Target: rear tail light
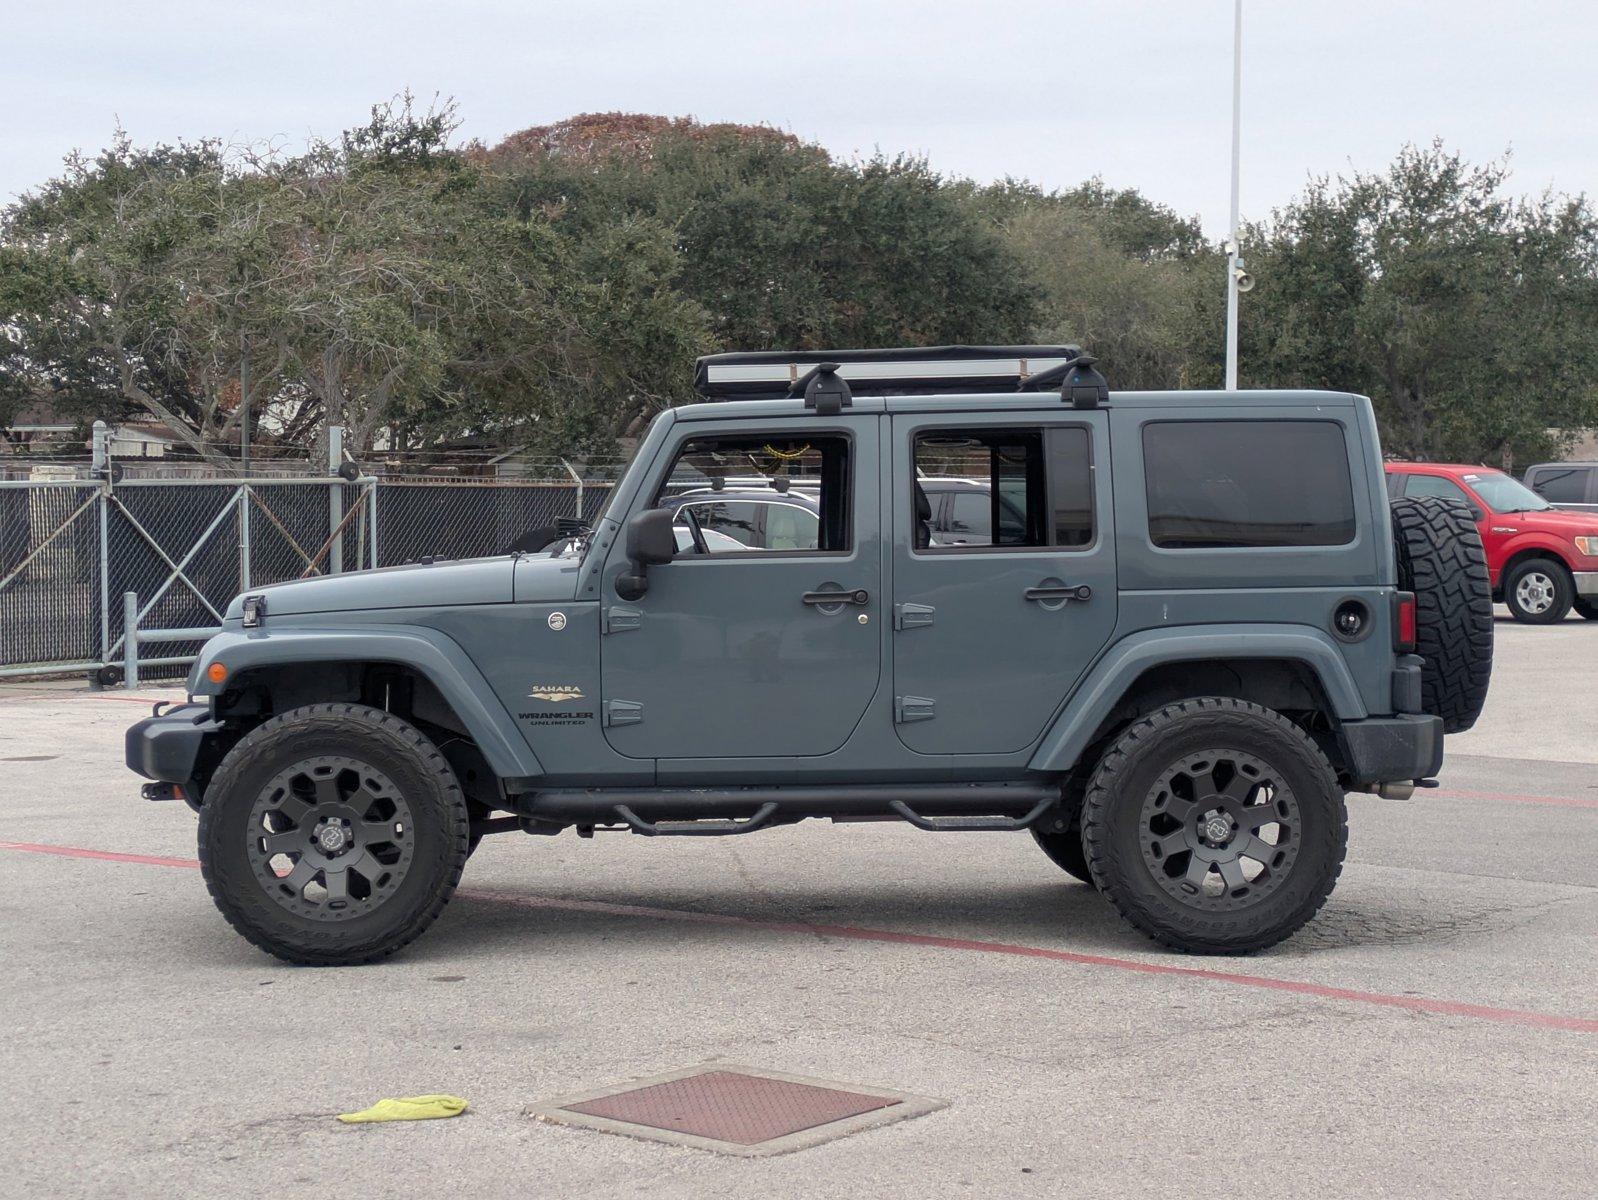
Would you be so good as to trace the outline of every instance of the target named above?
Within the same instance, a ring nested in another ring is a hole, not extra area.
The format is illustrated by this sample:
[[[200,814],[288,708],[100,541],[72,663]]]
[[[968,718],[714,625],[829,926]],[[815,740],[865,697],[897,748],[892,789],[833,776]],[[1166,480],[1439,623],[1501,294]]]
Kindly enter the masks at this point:
[[[1397,592],[1395,598],[1394,650],[1400,653],[1411,653],[1415,651],[1417,642],[1417,600],[1415,594],[1410,592]]]

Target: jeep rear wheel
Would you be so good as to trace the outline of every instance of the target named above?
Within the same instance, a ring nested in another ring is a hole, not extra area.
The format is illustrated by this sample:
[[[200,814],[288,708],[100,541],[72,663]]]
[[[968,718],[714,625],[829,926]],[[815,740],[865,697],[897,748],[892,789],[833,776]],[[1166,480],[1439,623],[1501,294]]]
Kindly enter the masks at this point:
[[[437,916],[457,885],[468,851],[467,806],[449,763],[424,734],[393,714],[356,704],[327,704],[294,709],[262,724],[233,747],[212,777],[199,818],[199,858],[208,889],[225,918],[252,944],[286,961],[314,966],[375,962],[417,938]]]
[[[1334,770],[1314,742],[1282,715],[1248,702],[1227,698],[1203,698],[1174,703],[1134,723],[1106,750],[1089,784],[1083,810],[1083,838],[1094,883],[1126,920],[1161,944],[1192,954],[1237,954],[1264,949],[1289,936],[1311,919],[1329,896],[1341,870],[1346,844],[1346,807]]]
[[[1469,510],[1462,502],[1432,497],[1394,499],[1391,510],[1400,589],[1417,595],[1416,652],[1423,658],[1421,698],[1422,711],[1442,718],[1445,733],[1463,732],[1473,726],[1485,703],[1491,672],[1493,644],[1492,595],[1481,536]]]

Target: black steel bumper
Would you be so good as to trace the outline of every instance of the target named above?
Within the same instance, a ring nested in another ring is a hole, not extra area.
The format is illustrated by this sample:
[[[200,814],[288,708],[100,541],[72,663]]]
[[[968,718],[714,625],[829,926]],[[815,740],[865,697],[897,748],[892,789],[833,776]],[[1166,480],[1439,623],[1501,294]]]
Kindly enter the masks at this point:
[[[1443,731],[1441,718],[1429,715],[1405,714],[1345,722],[1342,726],[1342,735],[1347,754],[1347,767],[1353,783],[1360,785],[1426,779],[1435,776],[1441,766],[1443,755]]]
[[[206,738],[222,729],[220,724],[212,720],[209,704],[187,704],[170,708],[142,720],[130,727],[125,736],[125,760],[130,769],[148,779],[177,785],[182,788],[186,800],[195,794],[191,790],[198,763]]]

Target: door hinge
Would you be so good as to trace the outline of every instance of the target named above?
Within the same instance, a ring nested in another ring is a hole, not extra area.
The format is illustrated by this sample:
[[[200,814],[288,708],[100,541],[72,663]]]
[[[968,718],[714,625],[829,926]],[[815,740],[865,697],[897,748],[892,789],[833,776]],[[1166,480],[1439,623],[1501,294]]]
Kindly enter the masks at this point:
[[[623,700],[611,700],[606,702],[604,713],[604,724],[609,727],[630,725],[639,723],[643,720],[641,703]]]
[[[640,629],[643,614],[638,610],[617,606],[605,609],[604,622],[604,634],[610,634]]]
[[[911,696],[895,696],[895,722],[900,723],[909,723],[933,719],[935,715],[935,701],[930,698]]]
[[[894,607],[894,626],[896,630],[905,630],[933,625],[935,610],[933,606],[911,603],[896,603]]]

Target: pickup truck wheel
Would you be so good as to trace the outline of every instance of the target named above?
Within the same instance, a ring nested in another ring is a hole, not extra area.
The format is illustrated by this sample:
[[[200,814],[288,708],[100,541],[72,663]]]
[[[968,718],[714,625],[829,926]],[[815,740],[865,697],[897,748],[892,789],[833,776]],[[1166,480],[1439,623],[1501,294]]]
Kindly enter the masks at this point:
[[[1564,620],[1573,606],[1575,595],[1573,580],[1563,565],[1551,559],[1533,558],[1519,563],[1509,572],[1504,585],[1504,600],[1511,614],[1517,621],[1533,624],[1552,624]]]
[[[1164,946],[1196,954],[1241,954],[1269,947],[1300,929],[1323,906],[1340,873],[1346,847],[1346,806],[1334,770],[1313,741],[1279,713],[1232,698],[1200,698],[1175,703],[1133,723],[1105,752],[1087,788],[1082,821],[1089,868],[1100,891],[1131,924]]]
[[[207,887],[226,920],[253,945],[285,961],[309,965],[342,965],[369,962],[388,956],[420,935],[436,918],[458,883],[468,850],[467,805],[450,765],[432,742],[413,725],[387,712],[356,704],[318,704],[291,710],[263,723],[233,746],[212,777],[199,818],[199,858]]]
[[[1423,712],[1442,718],[1445,733],[1460,733],[1474,725],[1485,703],[1491,673],[1493,642],[1492,597],[1484,549],[1471,511],[1460,501],[1429,497],[1394,499],[1391,509],[1400,590],[1413,592],[1417,599],[1416,652],[1423,658],[1421,702]]]

